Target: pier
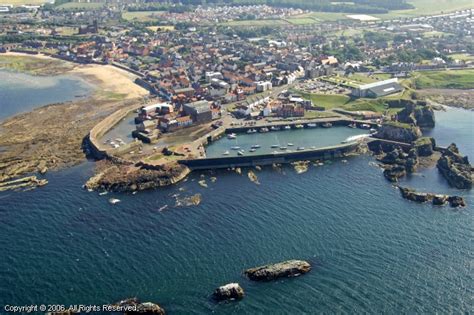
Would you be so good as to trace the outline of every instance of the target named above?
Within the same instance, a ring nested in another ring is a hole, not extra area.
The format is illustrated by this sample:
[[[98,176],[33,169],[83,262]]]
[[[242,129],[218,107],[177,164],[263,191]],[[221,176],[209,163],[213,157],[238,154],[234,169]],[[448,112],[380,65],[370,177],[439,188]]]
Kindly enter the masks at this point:
[[[239,167],[247,167],[269,165],[276,163],[281,164],[285,164],[297,161],[306,160],[314,160],[318,159],[325,160],[344,157],[344,156],[357,150],[360,143],[356,142],[344,144],[310,150],[299,151],[293,152],[273,153],[258,155],[209,158],[180,160],[179,163],[187,166],[192,170],[217,169]]]

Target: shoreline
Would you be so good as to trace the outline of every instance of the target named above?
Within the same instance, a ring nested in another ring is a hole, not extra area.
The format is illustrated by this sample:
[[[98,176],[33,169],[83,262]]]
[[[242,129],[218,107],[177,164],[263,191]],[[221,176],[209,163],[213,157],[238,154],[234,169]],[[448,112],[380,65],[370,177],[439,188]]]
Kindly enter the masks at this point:
[[[0,54],[0,61],[2,56],[25,58],[20,66],[30,67],[35,65],[34,58],[56,62],[52,66],[50,62],[37,65],[36,70],[58,70],[56,74],[76,75],[79,79],[84,80],[96,88],[87,97],[75,100],[44,105],[29,111],[20,113],[6,118],[0,122],[1,133],[0,138],[0,183],[32,174],[42,175],[49,170],[55,170],[78,164],[86,159],[82,146],[85,138],[93,127],[106,117],[118,110],[136,103],[141,103],[143,98],[149,92],[134,83],[132,75],[111,66],[105,67],[101,65],[78,65],[48,56],[12,53],[8,54]],[[59,65],[59,69],[54,69],[54,65]],[[28,71],[17,71],[30,74]]]

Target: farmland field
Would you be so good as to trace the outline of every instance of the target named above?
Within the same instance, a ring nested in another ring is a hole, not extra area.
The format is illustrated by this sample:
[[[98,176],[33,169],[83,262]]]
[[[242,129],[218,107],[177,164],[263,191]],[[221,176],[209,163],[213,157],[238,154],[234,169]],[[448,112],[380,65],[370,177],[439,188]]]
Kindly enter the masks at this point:
[[[414,79],[415,86],[419,89],[432,88],[462,89],[474,89],[474,70],[470,69],[471,70],[457,70],[435,71],[419,72],[415,74]]]
[[[40,5],[42,4],[51,2],[52,1],[42,0],[0,0],[0,6],[4,4],[13,5],[13,6],[28,5]]]
[[[284,20],[295,25],[303,25],[319,23],[319,21],[311,18],[300,17],[298,18],[288,18]]]
[[[285,21],[280,19],[265,19],[261,20],[242,20],[225,22],[220,25],[235,26],[275,26],[288,25],[288,22]]]
[[[84,3],[72,2],[68,2],[57,6],[58,9],[71,10],[92,10],[100,8],[106,5],[104,4],[106,3]]]
[[[160,17],[160,15],[164,12],[162,11],[137,11],[133,12],[123,12],[122,14],[122,18],[129,21],[148,22],[153,21],[157,21]]]
[[[466,54],[452,54],[448,56],[455,60],[468,61],[474,61],[474,55]]]
[[[401,10],[391,11],[391,13],[374,15],[375,16],[384,19],[391,19],[398,18],[419,16],[426,15],[432,15],[474,8],[474,2],[471,0],[435,0],[437,1],[429,0],[410,0],[409,3],[416,7],[415,9],[405,10]]]

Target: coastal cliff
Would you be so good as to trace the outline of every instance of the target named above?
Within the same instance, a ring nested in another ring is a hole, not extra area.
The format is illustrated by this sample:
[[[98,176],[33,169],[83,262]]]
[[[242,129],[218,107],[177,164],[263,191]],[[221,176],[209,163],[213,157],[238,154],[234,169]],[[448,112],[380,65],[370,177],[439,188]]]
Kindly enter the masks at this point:
[[[471,189],[473,182],[473,170],[471,165],[468,160],[468,156],[463,156],[460,154],[456,144],[453,143],[445,150],[440,158],[437,163],[437,167],[440,172],[446,179],[450,185],[459,189]]]
[[[435,125],[435,115],[433,110],[431,106],[427,105],[427,103],[422,101],[404,100],[397,100],[398,106],[393,107],[404,107],[397,115],[396,120],[400,122],[414,125],[423,128],[433,128]]]
[[[394,141],[409,143],[415,141],[422,136],[420,128],[414,125],[404,123],[396,122],[385,122],[379,129],[376,135],[377,138]]]

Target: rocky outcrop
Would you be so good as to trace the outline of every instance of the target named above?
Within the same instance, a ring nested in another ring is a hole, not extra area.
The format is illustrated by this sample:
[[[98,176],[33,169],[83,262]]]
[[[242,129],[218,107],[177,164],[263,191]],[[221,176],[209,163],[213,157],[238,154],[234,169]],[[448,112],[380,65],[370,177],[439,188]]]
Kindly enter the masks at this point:
[[[244,296],[244,291],[241,286],[237,283],[230,283],[223,286],[221,286],[214,291],[213,296],[216,300],[220,301],[225,300],[238,300],[243,298]]]
[[[282,262],[248,269],[243,273],[251,280],[258,281],[268,281],[283,277],[292,277],[300,275],[308,272],[311,270],[311,266],[308,262],[300,260],[290,260]]]
[[[416,151],[419,156],[430,156],[434,153],[434,149],[436,145],[434,138],[426,137],[422,137],[418,139],[413,143],[413,144]]]
[[[148,169],[141,165],[117,165],[106,161],[102,162],[104,164],[95,176],[90,179],[86,184],[86,188],[94,190],[102,190],[123,192],[128,191],[133,191],[151,189],[175,184],[185,178],[190,172],[190,168],[178,163],[170,163],[158,166],[154,169]]]
[[[450,206],[454,208],[460,207],[464,207],[467,205],[463,197],[457,196],[452,196],[435,194],[418,192],[412,189],[408,188],[398,187],[401,193],[402,197],[408,200],[420,203],[432,202],[433,205],[441,206],[449,202]]]
[[[402,100],[398,100],[400,104],[394,107],[404,107],[397,115],[397,121],[404,123],[415,125],[419,127],[426,128],[433,128],[435,125],[435,117],[433,109],[427,103],[422,101]]]
[[[467,156],[463,157],[459,152],[457,146],[453,143],[445,150],[440,158],[437,163],[437,168],[446,179],[450,185],[459,189],[471,189],[473,184],[473,171],[472,167],[469,162]]]
[[[379,128],[377,133],[375,137],[382,139],[400,142],[410,143],[416,140],[422,136],[421,130],[416,126],[408,124],[396,122],[386,122]]]
[[[397,182],[399,178],[404,177],[407,173],[411,173],[415,171],[418,164],[418,157],[415,149],[411,149],[408,154],[404,152],[401,148],[396,148],[389,152],[382,157],[377,160],[389,166],[386,166],[383,174],[389,181],[393,182]]]
[[[124,310],[118,313],[122,313],[126,315],[139,314],[150,314],[165,315],[165,310],[157,304],[150,302],[145,302],[141,303],[137,298],[127,298],[129,299],[122,300],[118,302],[111,305],[111,307],[120,310]]]

